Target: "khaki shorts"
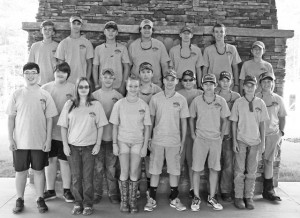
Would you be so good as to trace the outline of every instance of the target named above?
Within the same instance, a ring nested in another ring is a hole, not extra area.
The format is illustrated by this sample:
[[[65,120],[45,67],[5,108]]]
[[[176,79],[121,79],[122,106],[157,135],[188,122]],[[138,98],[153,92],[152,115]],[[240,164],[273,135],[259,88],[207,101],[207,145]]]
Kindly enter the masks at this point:
[[[221,139],[212,140],[210,139],[206,139],[198,137],[194,140],[193,151],[193,159],[192,170],[198,172],[203,171],[206,160],[207,158],[208,160],[208,168],[216,171],[220,171],[221,169],[220,163],[222,147],[222,143]]]
[[[149,173],[155,175],[161,175],[164,162],[165,158],[166,159],[167,165],[167,173],[178,176],[180,175],[180,147],[168,147],[160,146],[152,144],[151,149],[150,160],[149,169]]]
[[[265,150],[263,154],[263,159],[270,161],[275,161],[275,158],[278,152],[278,148],[282,134],[281,136],[281,132],[276,133],[278,134],[270,135],[265,137]]]
[[[118,142],[119,150],[119,154],[135,154],[140,155],[140,152],[142,147],[142,143],[137,144],[127,143],[119,141]]]

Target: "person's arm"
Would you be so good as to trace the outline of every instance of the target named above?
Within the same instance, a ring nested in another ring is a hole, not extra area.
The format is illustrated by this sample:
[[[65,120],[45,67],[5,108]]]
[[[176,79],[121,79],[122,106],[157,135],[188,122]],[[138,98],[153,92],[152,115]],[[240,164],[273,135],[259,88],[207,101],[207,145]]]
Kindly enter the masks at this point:
[[[126,80],[128,79],[130,67],[129,63],[123,63],[123,80],[121,84],[120,90],[122,95],[125,95],[126,87]]]
[[[181,123],[180,121],[181,125],[181,143],[180,154],[182,154],[184,148],[186,136],[187,124],[187,118],[181,118]]]
[[[284,134],[285,127],[286,121],[286,117],[285,116],[283,117],[278,117],[279,119],[279,129],[281,132],[281,134]]]
[[[165,74],[169,67],[169,61],[167,62],[161,63],[162,71],[162,76],[163,78]]]
[[[42,150],[45,152],[49,152],[51,149],[51,142],[52,126],[52,117],[48,118],[46,118],[46,140]]]
[[[116,156],[120,155],[119,154],[119,147],[117,138],[118,134],[118,125],[113,124],[113,135],[112,133],[113,137],[113,154]]]
[[[92,70],[92,58],[91,58],[86,60],[87,64],[87,71],[86,76],[89,82],[91,80]]]
[[[226,118],[221,118],[221,135],[220,136],[222,141],[223,141],[224,135],[229,123],[228,118],[229,117],[224,117]]]
[[[8,118],[8,128],[9,144],[9,148],[12,152],[13,151],[17,150],[17,145],[13,137],[13,135],[15,127],[15,121],[16,115],[9,115]]]
[[[235,153],[239,152],[240,148],[239,150],[239,146],[237,140],[237,122],[233,121],[232,122],[232,129],[233,145],[233,150]]]
[[[232,67],[234,83],[233,91],[238,92],[239,92],[239,73],[238,71],[239,69],[237,64],[233,64]]]
[[[151,150],[151,139],[153,136],[153,130],[155,123],[155,116],[151,115],[150,116],[152,125],[149,127],[149,138],[148,142],[149,140],[148,145],[148,149]]]
[[[196,75],[197,83],[197,87],[198,89],[201,85],[202,75],[201,67],[196,67]]]
[[[144,141],[142,149],[141,147],[140,155],[141,157],[145,157],[147,155],[147,151],[149,139],[150,133],[150,127],[149,125],[145,125],[144,130]]]
[[[191,133],[191,137],[194,141],[196,137],[195,130],[195,120],[194,122],[195,118],[194,117],[190,117],[189,120],[189,124]]]
[[[202,73],[203,76],[207,74],[208,74],[208,67],[204,66],[203,67],[203,73],[202,71],[203,75]]]
[[[265,149],[265,122],[263,121],[262,120],[259,124],[259,128],[261,140],[261,145],[260,145],[263,152]]]
[[[99,153],[101,146],[102,137],[103,133],[103,127],[101,127],[97,129],[97,138],[95,146],[94,146],[92,151],[92,155],[95,155]]]
[[[68,129],[64,127],[61,126],[61,133],[63,145],[63,149],[64,153],[66,156],[70,156],[71,154],[71,152],[68,142],[67,134],[68,136]]]
[[[93,74],[92,72],[93,79],[95,86],[96,90],[97,89],[101,88],[101,83],[99,83],[99,74],[98,69],[99,71],[99,65],[93,65]]]
[[[244,80],[240,79],[239,92],[242,97],[243,95],[243,86]]]

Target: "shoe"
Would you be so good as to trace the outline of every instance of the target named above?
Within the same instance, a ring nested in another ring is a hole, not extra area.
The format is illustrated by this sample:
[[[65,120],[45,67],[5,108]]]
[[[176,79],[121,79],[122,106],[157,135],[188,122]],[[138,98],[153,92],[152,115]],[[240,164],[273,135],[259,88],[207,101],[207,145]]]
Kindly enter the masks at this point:
[[[57,197],[56,194],[55,190],[54,193],[50,193],[49,191],[45,191],[43,195],[44,200],[46,201],[54,199]]]
[[[245,198],[245,205],[247,209],[252,210],[256,207],[255,206],[252,198]]]
[[[73,214],[71,215],[77,215],[82,214],[83,210],[81,206],[75,205],[73,208],[71,213]]]
[[[154,210],[154,208],[156,208],[157,207],[156,200],[152,199],[154,198],[149,197],[149,199],[147,199],[147,202],[144,208],[144,211],[149,211],[150,212]]]
[[[44,213],[48,211],[48,208],[46,204],[45,205],[45,201],[44,198],[40,197],[39,197],[37,201],[37,206],[40,213]]]
[[[18,198],[16,201],[16,205],[14,209],[13,207],[13,212],[14,214],[21,213],[23,211],[24,207],[24,200],[22,198]]]
[[[130,212],[132,213],[136,213],[138,212],[137,199],[137,193],[138,189],[139,181],[131,181],[130,179],[129,184],[129,198]]]
[[[189,192],[189,197],[193,199],[195,197],[194,192],[194,190],[192,188]]]
[[[230,193],[222,193],[221,196],[222,200],[226,202],[232,202],[232,198]]]
[[[119,186],[121,194],[121,198],[120,209],[121,212],[129,212],[129,182],[128,180],[124,181],[119,180]]]
[[[74,196],[72,195],[71,191],[66,191],[63,195],[64,200],[65,198],[65,202],[69,203],[73,203],[75,200]]]
[[[281,199],[276,193],[274,189],[273,182],[273,178],[269,179],[264,179],[263,187],[263,191],[262,195],[264,199],[271,201],[281,201]]]
[[[179,198],[175,198],[174,200],[170,201],[170,206],[174,208],[179,211],[183,211],[186,210],[186,207],[181,203]]]
[[[243,199],[241,198],[235,198],[234,200],[234,204],[236,208],[241,209],[245,209],[245,207],[246,207]]]
[[[92,207],[84,207],[82,214],[86,216],[93,214],[94,211]]]
[[[195,196],[192,201],[191,208],[191,210],[195,212],[200,210],[201,199],[199,197]]]
[[[223,207],[214,197],[210,197],[208,194],[207,206],[209,206],[213,207],[214,210],[223,210]]]
[[[100,195],[96,195],[98,194],[94,195],[93,203],[96,204],[100,203],[100,202],[102,198],[102,196]]]
[[[119,204],[120,202],[120,197],[117,195],[113,195],[109,196],[109,199],[112,204]]]

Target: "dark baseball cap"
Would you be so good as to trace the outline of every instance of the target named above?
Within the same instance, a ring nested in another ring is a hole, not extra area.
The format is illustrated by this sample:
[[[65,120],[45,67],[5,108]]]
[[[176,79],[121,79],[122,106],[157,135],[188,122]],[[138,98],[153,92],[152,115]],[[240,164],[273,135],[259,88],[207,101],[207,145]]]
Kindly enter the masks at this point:
[[[171,77],[177,78],[177,73],[172,69],[168,69],[170,70],[167,70],[164,76],[164,78],[168,77],[169,76],[173,76]]]
[[[207,74],[203,76],[202,80],[202,84],[206,83],[207,82],[211,82],[215,84],[216,84],[216,78],[214,74]]]
[[[70,23],[73,23],[75,21],[79,21],[81,24],[83,22],[82,18],[79,16],[71,16],[70,19]]]
[[[151,70],[153,72],[152,64],[151,64],[147,62],[142,62],[144,63],[141,63],[139,67],[139,71],[141,71],[145,69]]]
[[[263,80],[268,78],[272,80],[275,80],[275,75],[273,73],[269,72],[266,72],[262,73],[259,77],[259,81],[261,82]]]
[[[104,29],[109,29],[110,28],[114,29],[118,31],[118,27],[116,23],[113,21],[108,21],[105,25]]]
[[[194,73],[190,70],[185,70],[187,71],[184,71],[182,75],[182,80],[185,76],[189,76],[194,79],[195,79],[195,77]]]
[[[247,75],[245,78],[243,85],[244,85],[248,83],[252,83],[250,84],[256,85],[257,84],[257,80],[255,76],[253,76]]]
[[[186,31],[191,32],[189,33],[193,33],[191,28],[187,26],[184,26],[180,31],[180,33],[182,33]]]
[[[109,68],[104,69],[102,71],[102,75],[109,74],[112,76],[114,76],[115,73],[114,73],[113,69]]]
[[[231,73],[230,73],[226,71],[223,71],[220,73],[219,80],[225,79],[223,78],[227,78],[229,80],[233,79],[232,78],[232,77]]]

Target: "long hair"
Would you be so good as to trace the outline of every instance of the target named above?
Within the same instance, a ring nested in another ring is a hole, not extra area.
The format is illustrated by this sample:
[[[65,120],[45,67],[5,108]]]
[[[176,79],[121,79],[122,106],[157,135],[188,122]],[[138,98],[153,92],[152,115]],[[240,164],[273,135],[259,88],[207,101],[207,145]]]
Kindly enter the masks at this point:
[[[75,97],[76,98],[72,99],[72,104],[68,112],[70,113],[74,108],[79,107],[80,101],[80,96],[78,92],[78,88],[79,84],[83,81],[86,81],[88,83],[89,87],[89,92],[87,96],[86,102],[86,106],[90,106],[92,105],[92,101],[96,101],[95,100],[92,95],[92,93],[91,86],[86,77],[81,77],[79,78],[78,78],[76,82],[75,87],[76,92]]]

